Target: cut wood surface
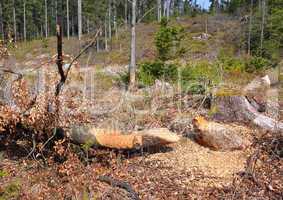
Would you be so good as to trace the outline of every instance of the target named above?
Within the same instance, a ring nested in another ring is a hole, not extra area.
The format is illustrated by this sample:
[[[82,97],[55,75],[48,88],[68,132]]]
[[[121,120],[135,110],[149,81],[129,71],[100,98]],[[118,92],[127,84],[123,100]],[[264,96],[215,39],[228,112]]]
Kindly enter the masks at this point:
[[[246,139],[240,136],[239,132],[244,130],[239,127],[224,124],[208,121],[203,118],[203,117],[196,117],[193,121],[193,123],[196,135],[196,140],[200,145],[208,147],[214,150],[223,151],[236,150],[240,150],[245,148],[249,146],[250,142]]]
[[[91,127],[84,127],[75,127],[71,130],[69,135],[72,140],[77,143],[82,144],[90,144],[94,146],[99,146],[118,149],[134,149],[144,147],[159,145],[164,145],[172,143],[178,142],[180,138],[175,134],[171,132],[166,128],[152,129],[141,131],[126,133],[119,131],[115,130],[99,129]]]

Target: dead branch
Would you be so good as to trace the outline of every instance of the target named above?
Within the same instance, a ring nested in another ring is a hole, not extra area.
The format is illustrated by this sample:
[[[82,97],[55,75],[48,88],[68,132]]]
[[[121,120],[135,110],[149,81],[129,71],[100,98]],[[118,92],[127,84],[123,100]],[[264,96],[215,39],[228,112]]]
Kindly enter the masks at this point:
[[[56,91],[55,96],[58,96],[67,78],[72,66],[80,57],[82,55],[91,47],[95,44],[97,40],[96,40],[99,35],[101,31],[101,28],[99,28],[94,37],[91,41],[85,48],[81,50],[79,54],[73,59],[69,65],[67,70],[66,73],[64,73],[62,65],[63,61],[62,50],[62,34],[58,34],[58,30],[60,33],[62,29],[57,27],[57,42],[58,55],[57,64],[59,73],[61,77],[61,79],[59,83],[58,83],[56,87]]]
[[[114,187],[118,187],[123,189],[127,191],[128,193],[129,191],[130,197],[133,200],[140,200],[139,196],[138,195],[133,189],[129,183],[122,181],[114,179],[108,176],[99,176],[98,179],[99,181],[107,183],[112,186]]]
[[[19,80],[20,78],[21,80],[23,76],[24,75],[18,72],[13,71],[8,69],[0,69],[0,71],[2,71],[4,73],[8,73],[13,74],[18,76],[17,80],[18,79]]]

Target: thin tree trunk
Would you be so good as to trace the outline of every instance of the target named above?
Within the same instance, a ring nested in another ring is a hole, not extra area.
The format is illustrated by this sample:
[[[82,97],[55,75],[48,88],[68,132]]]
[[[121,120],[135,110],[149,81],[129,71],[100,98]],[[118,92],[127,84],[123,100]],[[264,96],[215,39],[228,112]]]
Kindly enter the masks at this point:
[[[14,41],[17,41],[17,31],[16,16],[16,12],[15,5],[16,7],[15,2],[14,0],[13,2],[13,20],[14,34]]]
[[[0,2],[0,28],[2,36],[2,39],[4,42],[5,38],[4,28],[3,21],[3,16],[2,5]]]
[[[111,3],[112,5],[112,0],[109,0],[108,16],[108,27],[109,25],[108,30],[109,36],[108,36],[110,43],[110,49],[111,47],[112,35],[112,31],[111,16],[112,16],[111,11],[112,6]]]
[[[136,71],[136,29],[136,0],[132,0],[132,20],[131,37],[131,54],[129,70],[130,72],[130,79],[129,88],[131,89],[135,87]]]
[[[100,41],[99,43],[100,39],[101,38],[97,37],[96,46],[97,53],[98,52],[100,52]]]
[[[57,25],[58,21],[58,4],[57,0],[55,0],[55,22]],[[62,28],[62,27],[61,26],[61,28]]]
[[[87,34],[91,33],[90,32],[90,26],[88,17],[86,21],[87,25]]]
[[[104,32],[105,40],[105,51],[108,51],[108,41],[107,34],[108,36],[107,29],[107,16],[105,19],[105,34]]]
[[[125,16],[124,15],[125,18],[125,26],[127,29],[128,19],[128,0],[125,0],[125,14],[124,12]]]
[[[78,36],[79,40],[81,40],[82,32],[82,7],[81,0],[78,0]]]
[[[262,7],[261,5],[262,13],[262,17],[261,28],[261,32],[260,45],[260,49],[261,57],[263,53],[263,49],[264,33],[265,19],[266,5],[266,1],[264,0],[262,0]]]
[[[117,6],[116,8],[117,4],[116,6],[116,1],[114,0],[114,24],[115,36],[117,40],[118,36],[118,32],[117,19]]]
[[[47,11],[48,13],[47,8],[47,0],[45,0],[45,36],[47,39],[48,35],[48,14]]]
[[[26,1],[24,0],[23,6],[24,8],[24,14],[23,12],[24,16],[24,41],[26,41]]]
[[[67,37],[69,41],[70,35],[70,26],[69,11],[69,0],[67,0],[66,4],[67,14]]]
[[[157,14],[158,22],[161,22],[162,14],[162,9],[161,0],[157,0]]]
[[[251,53],[251,39],[252,25],[253,11],[253,0],[251,0],[250,11],[249,26],[248,41],[248,54],[250,57]]]

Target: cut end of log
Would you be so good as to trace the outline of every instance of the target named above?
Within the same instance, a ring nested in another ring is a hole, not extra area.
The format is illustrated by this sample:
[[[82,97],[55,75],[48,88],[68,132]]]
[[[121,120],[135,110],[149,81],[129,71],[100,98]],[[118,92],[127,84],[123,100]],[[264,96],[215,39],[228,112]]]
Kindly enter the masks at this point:
[[[205,118],[201,117],[196,117],[193,121],[193,125],[195,130],[196,136],[196,142],[203,146],[208,147],[213,150],[222,151],[242,150],[250,145],[250,143],[247,139],[243,138],[238,135],[239,129],[237,127],[219,123],[208,121]]]

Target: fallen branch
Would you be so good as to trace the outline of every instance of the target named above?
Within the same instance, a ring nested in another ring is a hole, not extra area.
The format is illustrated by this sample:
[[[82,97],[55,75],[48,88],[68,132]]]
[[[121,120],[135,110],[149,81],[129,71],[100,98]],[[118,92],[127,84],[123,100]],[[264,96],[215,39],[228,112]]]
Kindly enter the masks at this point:
[[[133,200],[140,200],[139,196],[138,195],[129,184],[129,183],[122,181],[117,180],[112,178],[108,176],[99,176],[98,179],[99,181],[104,182],[112,186],[113,187],[117,187],[121,188],[125,190],[130,194],[130,198]]]
[[[18,76],[17,80],[22,79],[23,76],[24,75],[18,72],[13,71],[8,69],[0,69],[0,71],[2,71],[4,73],[8,73],[13,74]]]

